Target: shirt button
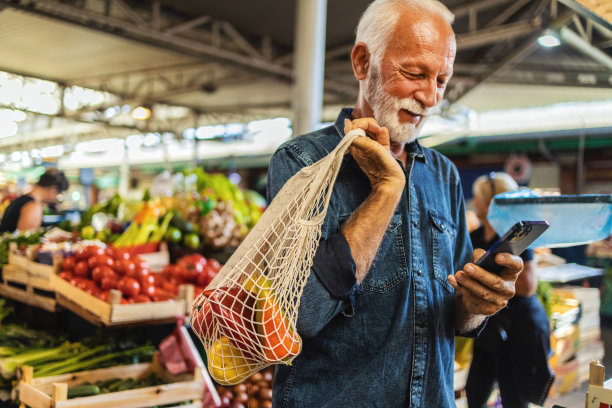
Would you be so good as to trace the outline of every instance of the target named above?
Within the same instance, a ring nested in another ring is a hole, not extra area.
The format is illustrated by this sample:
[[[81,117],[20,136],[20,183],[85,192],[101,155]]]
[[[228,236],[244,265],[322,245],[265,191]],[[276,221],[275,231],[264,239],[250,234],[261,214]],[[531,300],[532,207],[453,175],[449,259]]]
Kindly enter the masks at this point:
[[[416,272],[420,277],[422,274],[422,270],[421,269],[417,269]]]
[[[417,381],[419,381],[421,379],[421,375],[418,375],[418,374],[414,376],[414,380]]]
[[[418,222],[417,220],[413,220],[412,223],[414,227],[418,227]]]

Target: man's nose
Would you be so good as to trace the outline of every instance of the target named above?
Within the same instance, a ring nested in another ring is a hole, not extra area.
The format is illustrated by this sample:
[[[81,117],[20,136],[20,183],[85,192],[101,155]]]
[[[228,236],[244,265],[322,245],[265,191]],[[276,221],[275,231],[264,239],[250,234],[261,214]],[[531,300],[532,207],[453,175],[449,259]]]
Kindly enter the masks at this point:
[[[437,105],[441,97],[439,98],[437,83],[435,79],[429,79],[421,82],[421,86],[415,94],[415,98],[423,104],[427,108],[431,108]]]

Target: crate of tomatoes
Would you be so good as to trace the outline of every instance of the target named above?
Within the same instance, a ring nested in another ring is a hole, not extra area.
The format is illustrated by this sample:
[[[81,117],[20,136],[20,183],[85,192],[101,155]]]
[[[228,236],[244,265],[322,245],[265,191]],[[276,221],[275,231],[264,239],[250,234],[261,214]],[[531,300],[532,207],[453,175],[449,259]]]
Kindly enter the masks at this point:
[[[112,325],[153,321],[168,321],[184,315],[193,298],[193,288],[182,286],[168,280],[163,274],[151,272],[147,262],[125,250],[110,247],[104,248],[93,245],[81,248],[73,255],[64,258],[61,264],[61,271],[54,278],[53,286],[55,290],[58,303],[78,314],[95,324]]]
[[[182,257],[174,264],[170,264],[164,267],[162,271],[162,275],[171,285],[178,286],[186,284],[194,285],[194,289],[196,296],[203,291],[208,284],[213,280],[223,265],[213,258],[207,258],[199,254],[190,254]]]

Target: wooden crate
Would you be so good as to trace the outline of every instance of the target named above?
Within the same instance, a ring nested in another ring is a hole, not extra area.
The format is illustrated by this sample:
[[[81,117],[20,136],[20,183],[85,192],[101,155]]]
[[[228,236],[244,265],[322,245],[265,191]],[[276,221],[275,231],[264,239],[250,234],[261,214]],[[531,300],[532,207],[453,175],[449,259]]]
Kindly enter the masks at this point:
[[[133,408],[140,408],[177,403],[177,408],[201,408],[205,384],[201,367],[196,367],[194,373],[190,375],[172,376],[155,360],[151,363],[147,363],[106,368],[48,377],[33,378],[32,367],[22,367],[22,379],[19,386],[19,398],[23,407],[40,408],[108,408],[112,407]],[[116,378],[143,378],[154,372],[168,383],[162,385],[79,398],[67,399],[67,388],[87,382],[94,383],[101,380]],[[190,405],[178,405],[182,402],[191,401]]]
[[[164,269],[165,266],[169,264],[170,260],[170,255],[168,251],[159,251],[157,252],[140,254],[139,257],[147,262],[151,271],[160,272]]]
[[[589,384],[585,402],[585,408],[609,408],[612,404],[612,378],[604,382],[605,376],[605,367],[597,360],[592,360],[589,369]]]
[[[9,264],[4,266],[2,272],[3,281],[0,285],[0,295],[52,312],[57,311],[58,307],[55,297],[55,293],[51,284],[51,275],[47,278],[39,276]]]
[[[121,295],[120,291],[112,291],[111,298],[111,303],[106,302],[91,295],[55,275],[52,278],[52,285],[56,293],[57,302],[62,306],[70,310],[96,325],[112,326],[139,323],[163,323],[175,321],[177,317],[186,315],[187,305],[191,306],[191,302],[193,298],[193,288],[182,287],[177,300],[171,301],[129,304],[120,304]],[[187,297],[191,292],[191,300]]]
[[[34,248],[28,248],[26,251],[26,255],[23,255],[18,252],[16,243],[11,243],[9,247],[8,262],[10,266],[24,270],[33,275],[48,279],[59,272],[62,260],[62,256],[60,255],[54,256],[53,265],[42,264],[34,260],[36,253]]]

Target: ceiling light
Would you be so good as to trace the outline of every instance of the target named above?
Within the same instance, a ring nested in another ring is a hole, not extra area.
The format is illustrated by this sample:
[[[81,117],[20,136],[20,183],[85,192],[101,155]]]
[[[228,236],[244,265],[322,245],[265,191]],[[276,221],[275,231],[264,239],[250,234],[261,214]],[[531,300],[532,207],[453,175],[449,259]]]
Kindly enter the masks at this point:
[[[157,134],[153,133],[149,133],[144,136],[143,140],[143,144],[148,147],[154,146],[154,145],[158,144],[160,140],[160,136]]]
[[[560,39],[554,34],[553,34],[549,32],[541,36],[537,39],[537,41],[541,46],[546,47],[555,47],[560,45],[561,43]]]
[[[40,153],[43,158],[58,157],[59,157],[63,155],[65,151],[64,146],[60,145],[55,145],[53,146],[49,146],[45,147],[40,150]]]
[[[5,121],[0,128],[0,138],[9,137],[15,136],[18,132],[18,126],[16,122],[12,121]]]
[[[139,106],[132,110],[131,115],[133,119],[138,120],[144,120],[148,119],[151,115],[151,110],[148,108],[141,106]]]

